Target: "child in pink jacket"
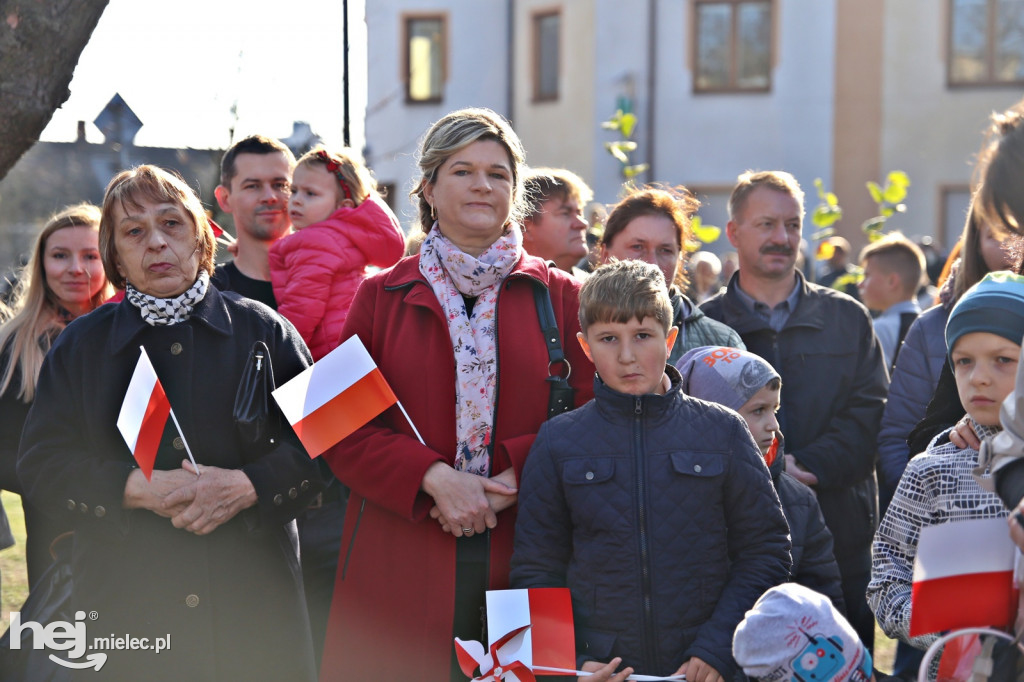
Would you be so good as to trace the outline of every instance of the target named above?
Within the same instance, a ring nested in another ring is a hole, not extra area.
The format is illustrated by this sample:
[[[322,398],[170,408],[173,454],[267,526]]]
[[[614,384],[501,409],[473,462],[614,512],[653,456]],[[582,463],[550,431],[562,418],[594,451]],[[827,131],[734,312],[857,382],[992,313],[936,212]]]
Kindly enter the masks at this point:
[[[358,285],[366,275],[365,266],[390,267],[403,256],[404,236],[396,217],[376,191],[376,184],[366,167],[346,148],[335,154],[319,146],[300,157],[294,170],[289,209],[292,224],[296,232],[276,242],[269,251],[271,279],[279,312],[295,326],[310,349],[314,360],[318,360],[339,345],[342,328]]]

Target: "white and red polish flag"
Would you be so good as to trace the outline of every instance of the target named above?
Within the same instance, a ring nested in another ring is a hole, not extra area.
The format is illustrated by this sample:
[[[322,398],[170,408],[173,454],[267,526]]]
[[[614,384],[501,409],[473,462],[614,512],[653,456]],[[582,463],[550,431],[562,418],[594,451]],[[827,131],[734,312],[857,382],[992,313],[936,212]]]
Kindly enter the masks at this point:
[[[969,627],[1007,627],[1013,624],[1017,608],[1017,591],[1013,578],[1016,551],[1005,518],[957,521],[926,527],[921,530],[913,571],[912,604],[909,634],[913,636]]]
[[[478,680],[517,680],[521,682],[533,681],[535,675],[575,674],[575,642],[571,598],[568,588],[535,588],[529,589],[489,590],[486,594],[487,627],[489,638],[489,650],[485,651],[481,643],[455,639],[456,654],[461,667],[468,677]],[[474,678],[474,673],[478,668],[481,676]]]
[[[315,458],[397,402],[397,398],[358,336],[352,336],[328,354],[286,383],[276,389],[272,394],[310,456]]]
[[[148,481],[151,477],[157,452],[171,408],[169,401],[144,348],[141,348],[141,353],[124,398],[116,425]]]

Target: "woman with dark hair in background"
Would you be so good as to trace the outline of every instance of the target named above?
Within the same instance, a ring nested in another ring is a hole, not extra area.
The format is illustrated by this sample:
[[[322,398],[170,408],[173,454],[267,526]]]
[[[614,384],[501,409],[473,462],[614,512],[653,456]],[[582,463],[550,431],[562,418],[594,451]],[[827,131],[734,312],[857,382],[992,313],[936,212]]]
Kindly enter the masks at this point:
[[[650,187],[632,189],[622,201],[613,207],[607,218],[599,246],[601,263],[613,258],[619,260],[641,260],[658,266],[664,274],[673,308],[673,325],[680,330],[669,357],[669,363],[673,364],[688,350],[704,346],[724,346],[746,349],[739,334],[726,325],[705,315],[683,292],[687,285],[685,270],[682,266],[681,255],[686,244],[692,239],[691,218],[701,203],[684,187],[672,190]]]

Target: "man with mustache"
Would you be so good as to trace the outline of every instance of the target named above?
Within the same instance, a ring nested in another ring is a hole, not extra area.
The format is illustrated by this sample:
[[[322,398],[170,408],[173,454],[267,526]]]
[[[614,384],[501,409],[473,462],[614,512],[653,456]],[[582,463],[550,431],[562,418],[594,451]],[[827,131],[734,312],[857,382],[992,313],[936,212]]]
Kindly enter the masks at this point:
[[[291,232],[288,204],[295,158],[289,148],[279,141],[259,135],[252,135],[232,145],[222,158],[220,184],[214,192],[220,208],[234,218],[237,246],[234,261],[216,266],[212,282],[221,291],[234,291],[246,297],[260,301],[275,309],[276,304],[270,279],[268,253],[270,245]]]
[[[848,618],[869,650],[873,646],[874,619],[864,596],[870,575],[870,547],[877,521],[877,493],[874,473],[875,441],[889,385],[883,357],[867,309],[843,293],[807,282],[796,267],[804,210],[804,194],[793,175],[779,170],[741,174],[730,198],[727,237],[738,253],[739,267],[725,290],[701,305],[705,314],[736,329],[749,350],[769,361],[782,377],[781,408],[777,416],[785,441],[786,470],[816,492],[826,522],[835,539],[834,554],[840,569]]]

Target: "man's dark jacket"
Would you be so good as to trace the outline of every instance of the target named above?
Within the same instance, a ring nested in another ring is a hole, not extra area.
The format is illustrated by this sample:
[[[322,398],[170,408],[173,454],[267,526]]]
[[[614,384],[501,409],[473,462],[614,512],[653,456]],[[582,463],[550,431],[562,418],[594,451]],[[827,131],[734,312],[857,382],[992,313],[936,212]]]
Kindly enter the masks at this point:
[[[769,468],[790,530],[792,563],[791,580],[827,596],[839,611],[846,614],[839,569],[834,556],[832,535],[825,523],[817,499],[811,489],[785,472],[781,448],[780,455]]]
[[[620,394],[595,378],[595,400],[544,423],[530,452],[522,477],[510,578],[512,588],[569,587],[572,593],[578,658],[606,662],[617,656],[641,674],[671,675],[689,658],[696,655],[730,681],[737,669],[731,651],[732,632],[763,591],[788,579],[790,564],[788,528],[763,460],[741,417],[727,408],[685,396],[678,371],[668,366],[672,387],[665,396]]]
[[[788,452],[819,479],[816,491],[826,522],[834,537],[836,558],[841,570],[853,573],[869,567],[871,542],[877,522],[877,495],[874,474],[876,439],[889,385],[883,355],[866,308],[843,293],[806,282],[797,271],[801,298],[780,332],[775,332],[762,317],[748,309],[737,291],[739,272],[733,276],[725,291],[701,305],[707,315],[732,327],[740,334],[748,350],[769,361],[782,377],[781,408],[778,416]]]

